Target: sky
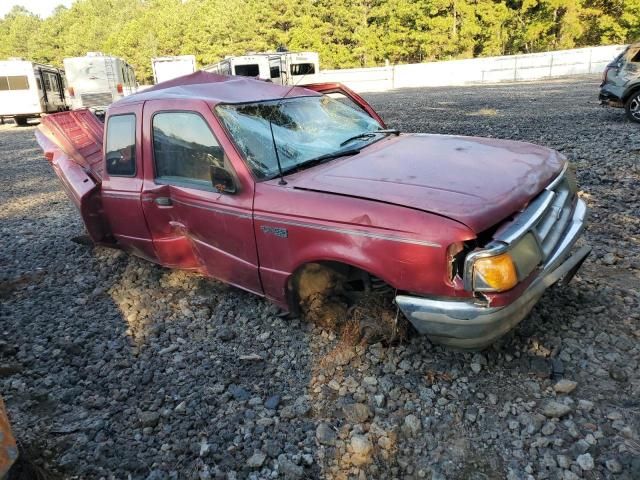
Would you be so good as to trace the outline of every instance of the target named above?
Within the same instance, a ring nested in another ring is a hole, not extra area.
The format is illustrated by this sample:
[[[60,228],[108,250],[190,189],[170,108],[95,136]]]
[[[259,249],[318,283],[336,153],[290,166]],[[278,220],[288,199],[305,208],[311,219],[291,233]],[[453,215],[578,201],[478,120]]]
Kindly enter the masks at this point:
[[[4,17],[15,5],[19,5],[23,6],[32,12],[44,18],[50,15],[57,6],[61,4],[69,7],[73,2],[73,0],[0,0],[0,18]]]

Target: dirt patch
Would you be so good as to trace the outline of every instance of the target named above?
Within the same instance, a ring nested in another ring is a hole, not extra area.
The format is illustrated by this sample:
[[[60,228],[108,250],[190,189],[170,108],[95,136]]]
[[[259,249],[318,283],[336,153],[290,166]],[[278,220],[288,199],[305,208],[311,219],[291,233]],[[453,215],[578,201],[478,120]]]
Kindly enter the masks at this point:
[[[305,320],[326,329],[334,330],[343,344],[354,346],[358,344],[370,344],[380,342],[389,344],[402,342],[408,338],[410,329],[408,323],[393,301],[393,295],[388,291],[374,291],[356,292],[349,288],[348,277],[322,265],[314,264],[306,267],[299,277],[297,288],[302,313]]]

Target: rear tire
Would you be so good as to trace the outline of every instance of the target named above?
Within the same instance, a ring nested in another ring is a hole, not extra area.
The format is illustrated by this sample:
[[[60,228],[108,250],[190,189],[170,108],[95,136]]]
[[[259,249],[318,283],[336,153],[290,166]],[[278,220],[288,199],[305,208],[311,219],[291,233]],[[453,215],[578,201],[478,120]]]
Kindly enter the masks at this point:
[[[628,119],[633,122],[640,123],[640,91],[634,91],[625,104],[625,108],[626,114]]]
[[[28,118],[26,117],[15,117],[14,119],[16,124],[19,126],[27,126],[28,124]]]

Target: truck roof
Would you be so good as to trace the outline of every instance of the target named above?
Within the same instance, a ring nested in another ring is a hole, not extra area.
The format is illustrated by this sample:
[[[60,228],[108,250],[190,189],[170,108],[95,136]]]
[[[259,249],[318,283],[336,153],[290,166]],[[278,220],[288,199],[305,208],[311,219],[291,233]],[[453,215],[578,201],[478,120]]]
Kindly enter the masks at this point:
[[[186,99],[200,99],[212,105],[223,103],[243,103],[277,99],[287,96],[316,96],[320,93],[300,87],[293,88],[242,76],[226,76],[203,71],[197,71],[192,74],[159,83],[141,92],[125,97],[112,105],[119,106],[151,100]]]

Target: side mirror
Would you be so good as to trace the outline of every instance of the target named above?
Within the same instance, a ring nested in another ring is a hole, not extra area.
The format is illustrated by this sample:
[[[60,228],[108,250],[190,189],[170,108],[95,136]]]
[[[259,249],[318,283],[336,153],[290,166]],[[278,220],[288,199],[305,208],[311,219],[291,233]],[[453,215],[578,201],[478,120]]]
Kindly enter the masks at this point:
[[[212,184],[219,192],[231,194],[236,193],[237,189],[234,179],[230,173],[225,169],[214,165],[210,165],[210,176]]]

